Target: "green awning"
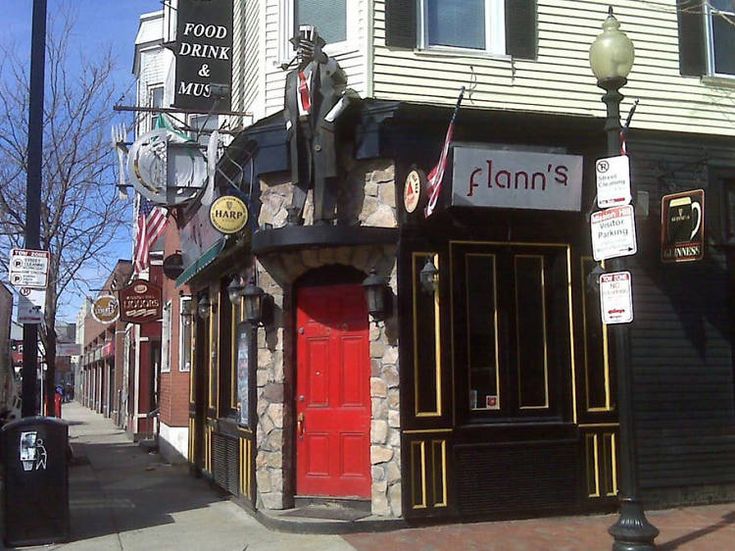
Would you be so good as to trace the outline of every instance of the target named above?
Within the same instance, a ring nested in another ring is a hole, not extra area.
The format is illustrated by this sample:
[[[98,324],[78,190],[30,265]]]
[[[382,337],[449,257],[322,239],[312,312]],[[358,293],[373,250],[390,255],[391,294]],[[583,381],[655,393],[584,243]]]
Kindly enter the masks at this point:
[[[176,280],[176,286],[179,287],[187,283],[192,278],[217,258],[220,252],[224,249],[226,239],[224,237],[220,239],[184,270]]]

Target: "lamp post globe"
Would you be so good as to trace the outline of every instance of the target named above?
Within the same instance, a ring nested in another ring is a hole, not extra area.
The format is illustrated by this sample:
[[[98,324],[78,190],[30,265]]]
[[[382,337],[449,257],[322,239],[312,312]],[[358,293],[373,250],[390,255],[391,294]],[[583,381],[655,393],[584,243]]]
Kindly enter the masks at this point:
[[[654,539],[660,533],[646,518],[639,496],[633,403],[633,378],[630,353],[630,332],[627,324],[616,324],[608,327],[614,340],[614,363],[617,373],[618,393],[617,402],[620,442],[619,455],[620,473],[618,495],[620,506],[620,513],[617,522],[607,530],[614,538],[613,551],[655,551]],[[623,98],[619,89],[626,84],[635,58],[633,43],[620,29],[620,24],[614,16],[610,6],[607,18],[602,25],[603,31],[592,44],[589,51],[590,66],[600,88],[606,91],[602,98],[606,108],[605,127],[608,157],[620,154],[620,104]],[[607,268],[614,272],[626,269],[625,258],[610,259]]]

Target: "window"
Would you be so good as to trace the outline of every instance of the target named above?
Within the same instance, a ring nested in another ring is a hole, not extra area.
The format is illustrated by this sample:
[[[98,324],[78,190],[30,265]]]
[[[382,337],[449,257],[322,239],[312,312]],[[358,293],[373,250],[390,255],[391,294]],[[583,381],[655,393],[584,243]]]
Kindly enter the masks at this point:
[[[159,108],[163,107],[164,99],[164,89],[163,85],[154,85],[148,87],[147,93],[148,103],[148,107],[155,108]],[[146,121],[147,129],[150,130],[154,128],[156,118],[159,113],[149,113]]]
[[[679,51],[680,73],[685,76],[721,76],[730,77],[735,76],[735,0],[677,0],[677,12],[679,31]]]
[[[161,372],[170,372],[171,366],[171,348],[169,344],[171,337],[171,329],[172,305],[171,301],[167,301],[164,306],[162,320],[162,347]]]
[[[422,29],[423,47],[453,47],[480,50],[496,54],[505,54],[504,0],[422,0]]]
[[[179,372],[189,372],[191,368],[192,336],[192,315],[186,316],[179,316]],[[191,297],[183,295],[180,299],[180,305],[179,312],[192,312],[192,306]]]
[[[714,75],[735,75],[735,0],[711,0],[707,4],[708,50],[708,73]]]
[[[386,45],[390,48],[408,48],[476,50],[479,54],[508,55],[515,58],[536,59],[537,27],[536,0],[421,0],[416,3],[404,0],[385,0]]]
[[[316,27],[320,36],[329,44],[340,42],[347,40],[347,0],[294,0],[294,29],[298,31],[299,25],[308,24]]]

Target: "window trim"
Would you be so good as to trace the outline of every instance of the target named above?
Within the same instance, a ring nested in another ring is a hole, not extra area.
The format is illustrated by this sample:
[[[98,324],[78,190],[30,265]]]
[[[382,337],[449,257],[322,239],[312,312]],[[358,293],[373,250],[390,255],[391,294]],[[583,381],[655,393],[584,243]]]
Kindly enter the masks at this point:
[[[168,300],[164,305],[163,309],[161,333],[162,337],[161,350],[161,373],[170,373],[171,369],[172,349],[171,345],[172,323],[172,301]]]
[[[179,355],[178,368],[179,372],[191,372],[192,355],[193,331],[194,320],[193,319],[194,313],[190,319],[189,327],[189,341],[188,346],[184,341],[185,329],[184,318],[179,314],[179,336],[178,340],[179,344]],[[191,296],[179,296],[179,311],[180,313],[184,311],[184,304],[187,300],[189,303],[189,312],[191,312],[192,298]],[[189,364],[187,368],[185,365],[185,355],[183,352],[188,349],[189,353]]]
[[[360,44],[360,34],[359,15],[361,7],[359,0],[346,0],[346,40],[327,44],[323,51],[329,56],[333,57],[358,51]],[[295,56],[296,52],[289,40],[295,35],[295,2],[299,0],[280,0],[280,7],[281,19],[279,23],[281,38],[279,46],[279,61],[275,64],[287,63]]]
[[[505,0],[484,0],[485,10],[485,48],[472,48],[443,45],[433,45],[429,43],[429,31],[427,21],[427,0],[420,0],[419,4],[417,21],[418,49],[427,51],[444,52],[459,54],[470,54],[488,56],[508,57],[506,46],[506,31]]]
[[[735,17],[735,9],[731,12],[713,8],[709,2],[705,2],[704,5],[703,15],[706,19],[704,24],[705,30],[706,72],[704,79],[722,79],[721,82],[735,83],[735,73],[720,73],[715,71],[715,48],[714,41],[713,18],[714,15],[721,12],[731,14]]]

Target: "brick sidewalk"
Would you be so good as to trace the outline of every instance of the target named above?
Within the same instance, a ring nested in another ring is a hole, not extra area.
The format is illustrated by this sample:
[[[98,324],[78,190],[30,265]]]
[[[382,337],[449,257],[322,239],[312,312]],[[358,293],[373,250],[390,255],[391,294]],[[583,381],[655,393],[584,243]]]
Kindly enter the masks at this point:
[[[376,534],[354,534],[343,537],[353,546],[360,551],[547,551],[610,551],[613,539],[607,534],[607,529],[616,519],[615,515],[572,517],[435,526]],[[725,504],[650,512],[646,516],[661,532],[656,541],[658,551],[735,551],[735,504]]]

